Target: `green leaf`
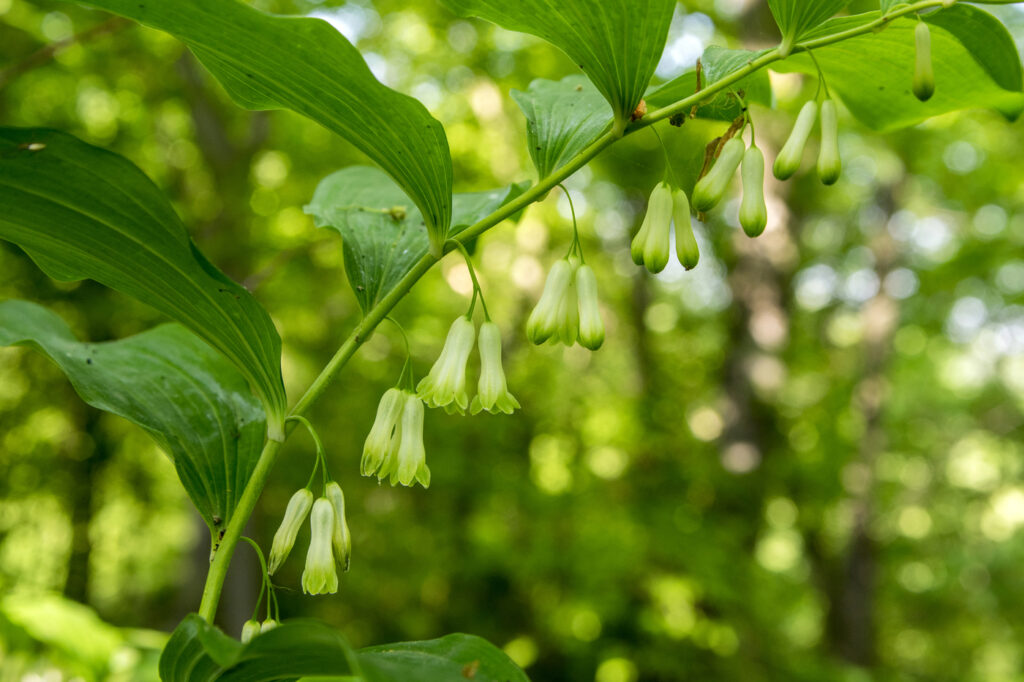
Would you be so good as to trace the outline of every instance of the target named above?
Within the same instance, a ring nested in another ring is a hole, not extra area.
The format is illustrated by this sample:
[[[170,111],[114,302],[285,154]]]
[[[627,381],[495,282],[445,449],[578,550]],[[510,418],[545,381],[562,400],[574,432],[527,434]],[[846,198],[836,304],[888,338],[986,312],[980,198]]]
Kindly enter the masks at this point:
[[[189,328],[231,360],[261,398],[267,410],[271,437],[281,438],[285,403],[280,364],[280,339],[268,314],[244,288],[227,278],[201,255],[164,195],[139,169],[122,157],[84,143],[67,134],[52,130],[0,128],[0,237],[21,246],[46,274],[63,282],[90,278],[150,305]]]
[[[322,180],[305,212],[313,216],[318,226],[335,228],[342,236],[347,276],[363,311],[367,311],[399,282],[428,251],[428,241],[422,218],[417,210],[408,206],[408,199],[397,185],[377,169],[366,167],[350,167],[334,173]],[[453,236],[525,191],[526,184],[485,192],[457,194],[453,197]]]
[[[849,0],[768,0],[769,7],[780,29],[783,38],[780,52],[784,55],[788,55],[794,43],[801,38],[811,29],[815,28],[834,15],[851,1]]]
[[[612,114],[605,100],[592,84],[584,76],[574,75],[555,81],[541,79],[533,80],[525,92],[511,90],[511,96],[519,106],[527,120],[528,149],[540,177],[545,177],[564,165],[598,138],[612,123]]]
[[[742,93],[747,102],[773,106],[773,96],[767,72],[762,69],[742,79],[729,89],[702,103],[695,112],[697,117],[713,120],[732,121],[742,113],[742,104],[732,93]],[[701,56],[702,74],[702,87],[710,86],[764,54],[767,50],[758,52],[728,49],[711,45]],[[650,107],[660,108],[674,103],[692,95],[696,92],[696,71],[691,69],[678,77],[651,89],[644,97]]]
[[[914,31],[916,19],[898,18],[883,30],[815,49],[814,53],[832,91],[838,94],[852,114],[869,127],[880,130],[891,130],[912,125],[938,115],[965,108],[984,107],[995,109],[1011,119],[1020,115],[1024,108],[1020,57],[1006,28],[991,15],[975,7],[958,5],[925,16],[932,29],[932,53],[937,90],[931,99],[922,104],[911,92],[915,53]],[[833,20],[813,32],[814,36],[827,35],[868,23],[881,15],[878,11],[863,15]],[[781,71],[800,71],[816,75],[817,69],[806,55],[797,54],[771,68]]]
[[[882,15],[888,14],[892,10],[900,6],[905,6],[910,4],[905,0],[880,0],[880,6]]]
[[[533,34],[546,40],[564,51],[586,74],[611,105],[617,121],[624,125],[641,100],[662,54],[676,0],[600,0],[516,0],[443,0],[455,13],[483,18],[508,29]]]
[[[406,682],[413,680],[420,682],[464,682],[468,679],[478,682],[529,682],[527,676],[505,653],[482,638],[464,634],[453,634],[433,640],[392,644],[361,649],[358,654],[361,667],[367,682]]]
[[[240,106],[251,109],[287,108],[311,118],[348,140],[389,173],[420,209],[433,236],[442,242],[451,217],[452,171],[450,153],[443,128],[417,100],[384,87],[373,76],[359,52],[333,26],[318,18],[273,16],[236,0],[86,0],[84,4],[113,12],[172,34],[187,44]]]
[[[349,676],[353,680],[363,680],[356,654],[339,631],[325,624],[310,620],[298,620],[286,622],[243,645],[194,614],[190,614],[177,627],[161,657],[159,667],[162,682],[263,682],[293,680],[303,676]]]
[[[97,343],[79,343],[63,320],[43,307],[23,301],[0,301],[0,345],[31,345],[46,354],[61,368],[85,403],[120,416],[144,428],[171,457],[181,482],[213,533],[227,524],[261,451],[265,429],[264,414],[240,373],[214,349],[180,325],[168,324],[123,340]]]

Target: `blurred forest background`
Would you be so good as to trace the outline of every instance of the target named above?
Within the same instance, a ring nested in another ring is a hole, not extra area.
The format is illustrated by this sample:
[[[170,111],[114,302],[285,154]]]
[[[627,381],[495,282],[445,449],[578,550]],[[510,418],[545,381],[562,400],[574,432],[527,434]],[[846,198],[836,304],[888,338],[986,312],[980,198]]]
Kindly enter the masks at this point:
[[[278,576],[284,617],[315,616],[337,625],[356,646],[463,631],[483,636],[505,649],[535,680],[617,682],[703,680],[1007,682],[1024,680],[1024,443],[1024,124],[971,110],[882,135],[842,118],[843,179],[825,189],[810,172],[787,184],[768,181],[770,222],[766,235],[750,241],[737,226],[734,201],[699,228],[702,262],[691,274],[674,265],[656,277],[631,264],[627,245],[665,164],[653,133],[631,135],[566,183],[575,201],[586,252],[598,275],[609,340],[599,352],[529,345],[522,330],[551,262],[565,253],[571,234],[568,205],[559,191],[482,239],[477,254],[488,304],[506,336],[506,371],[524,410],[511,417],[427,415],[426,443],[433,480],[430,490],[383,487],[358,475],[358,460],[379,397],[401,372],[403,345],[391,326],[380,329],[311,414],[348,498],[355,557],[336,597],[305,598],[298,590],[302,558],[292,558]],[[242,112],[174,38],[95,12],[43,0],[0,0],[0,122],[59,128],[129,157],[167,192],[206,255],[268,307],[283,337],[285,380],[294,401],[358,319],[336,232],[316,229],[302,210],[321,177],[366,158],[317,125],[290,113]],[[54,364],[27,348],[0,350],[0,680],[152,680],[163,635],[198,604],[208,557],[208,536],[166,458],[140,429],[84,406]],[[322,15],[355,42],[383,83],[421,99],[446,128],[455,164],[456,192],[485,189],[533,177],[522,116],[507,91],[576,72],[570,60],[541,40],[456,18],[430,0],[254,0],[264,10]],[[0,297],[32,299],[56,310],[89,341],[123,338],[162,321],[153,310],[90,282],[54,284],[17,248],[0,242]],[[707,44],[764,48],[778,39],[767,5],[759,0],[689,0],[679,5],[658,77],[667,79],[690,67]],[[471,291],[465,266],[452,256],[426,278],[394,313],[410,332],[417,372],[424,375]],[[290,494],[307,481],[313,444],[296,432],[257,509],[248,532],[267,548]],[[754,109],[759,141],[770,161],[816,80],[774,74],[778,110]],[[244,546],[237,551],[221,609],[221,623],[233,636],[250,615],[260,582],[254,555]],[[696,121],[662,131],[677,171],[691,184],[705,144],[725,126]],[[1023,42],[1024,11],[993,9]]]

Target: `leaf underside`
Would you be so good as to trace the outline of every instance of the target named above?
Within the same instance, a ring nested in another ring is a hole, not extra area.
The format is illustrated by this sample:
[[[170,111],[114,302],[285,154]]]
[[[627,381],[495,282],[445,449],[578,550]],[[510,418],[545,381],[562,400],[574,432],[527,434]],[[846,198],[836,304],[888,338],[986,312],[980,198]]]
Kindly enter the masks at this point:
[[[532,34],[544,39],[562,50],[577,64],[611,105],[617,120],[627,121],[643,96],[662,54],[676,0],[600,0],[515,0],[441,0],[459,15],[479,17],[511,30]]]
[[[1020,57],[1008,32],[998,20],[977,7],[957,5],[925,16],[931,27],[933,61],[936,85],[935,94],[926,102],[920,102],[911,92],[915,55],[914,31],[917,20],[904,18],[896,19],[881,32],[871,33],[815,50],[815,55],[832,91],[838,94],[852,114],[867,126],[877,130],[891,130],[913,125],[935,116],[962,109],[977,107],[991,108],[1014,120],[1024,109]],[[879,17],[878,11],[867,14],[831,20],[812,33],[815,37],[865,24]],[[778,70],[817,74],[817,69],[808,57],[798,53],[771,68]]]
[[[36,304],[13,300],[0,302],[0,345],[32,346],[49,356],[64,372],[83,401],[94,407],[122,417],[144,428],[172,460],[185,489],[213,533],[228,522],[261,451],[265,429],[264,414],[256,397],[251,393],[243,376],[224,357],[181,325],[167,324],[122,340],[99,343],[80,343],[60,317]]]
[[[317,226],[334,228],[342,235],[346,274],[364,313],[370,309],[398,283],[428,251],[428,239],[423,219],[397,185],[379,170],[371,167],[354,166],[335,172],[322,180],[305,212],[314,216]],[[509,188],[473,193],[456,194],[453,198],[453,236],[524,191],[526,185],[515,185]]]
[[[231,360],[263,400],[274,429],[279,432],[286,407],[280,365],[281,341],[269,315],[248,292],[215,268],[197,249],[165,196],[137,167],[122,157],[87,144],[65,133],[43,129],[0,128],[0,238],[18,244],[48,276],[61,281],[92,279],[150,305],[192,330]]]
[[[387,171],[418,206],[433,230],[441,234],[448,228],[451,214],[452,170],[449,148],[443,127],[418,100],[391,90],[377,81],[356,48],[330,24],[318,18],[274,16],[235,0],[85,0],[84,4],[115,13],[171,34],[183,41],[221,83],[236,103],[251,110],[288,108],[312,119],[348,140]]]

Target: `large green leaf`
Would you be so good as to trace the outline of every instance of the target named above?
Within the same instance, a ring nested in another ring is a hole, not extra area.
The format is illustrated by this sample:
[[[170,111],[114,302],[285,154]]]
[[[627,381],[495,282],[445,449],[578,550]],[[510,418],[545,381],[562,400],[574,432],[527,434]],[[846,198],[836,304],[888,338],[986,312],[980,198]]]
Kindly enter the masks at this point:
[[[784,55],[788,53],[794,43],[801,38],[811,29],[815,28],[834,15],[851,1],[849,0],[768,0],[769,7],[780,29],[783,38],[781,51]]]
[[[29,345],[43,351],[63,370],[82,399],[94,407],[116,414],[144,428],[171,457],[182,483],[213,534],[226,525],[251,474],[262,447],[265,427],[263,411],[240,374],[225,358],[185,328],[175,324],[164,325],[126,339],[100,343],[79,343],[63,320],[43,307],[23,301],[0,301],[0,345]]]
[[[728,89],[705,101],[697,108],[696,116],[704,119],[731,121],[742,113],[742,105],[735,95],[742,94],[746,102],[772,106],[773,96],[767,72],[762,69],[741,79]],[[707,87],[721,80],[765,53],[711,46],[705,50],[701,58],[702,72],[702,87]],[[678,77],[651,89],[644,97],[650,107],[665,107],[696,93],[696,71],[691,69]]]
[[[266,406],[271,437],[281,438],[285,403],[280,364],[280,339],[267,313],[244,288],[227,278],[201,255],[164,195],[136,166],[119,156],[84,143],[67,134],[52,130],[0,128],[0,238],[18,244],[50,276],[63,282],[89,278],[145,302],[185,325],[229,358],[251,384]]]
[[[936,84],[935,96],[923,104],[911,92],[915,53],[914,30],[917,20],[898,18],[883,30],[815,49],[814,53],[831,89],[840,96],[853,115],[870,127],[881,130],[890,130],[915,124],[934,116],[956,110],[973,107],[992,108],[1011,118],[1018,117],[1024,108],[1020,57],[1006,28],[991,15],[975,7],[959,5],[926,15],[925,19],[932,27],[932,54]],[[811,38],[834,33],[867,23],[879,17],[878,11],[867,14],[832,20],[813,32]],[[798,54],[772,67],[778,70],[795,70],[816,75],[817,68],[806,55]]]
[[[528,678],[502,651],[478,637],[456,634],[429,641],[391,644],[353,651],[340,632],[322,623],[306,620],[288,621],[242,645],[192,613],[177,627],[160,659],[160,678],[165,682],[256,682],[292,680],[302,677],[345,679],[351,682],[462,682],[469,679],[479,682],[528,682]]]
[[[422,218],[416,210],[408,206],[408,199],[397,185],[377,169],[357,166],[337,171],[321,181],[310,204],[305,207],[306,213],[313,215],[318,226],[335,228],[342,234],[346,272],[363,312],[368,310],[397,284],[427,252],[428,241]],[[484,192],[456,194],[453,198],[453,214],[451,234],[455,235],[524,191],[526,184]]]
[[[529,682],[524,672],[499,649],[481,638],[463,634],[452,634],[441,638],[427,641],[407,642],[366,648],[359,650],[359,660],[365,679],[369,682],[464,682],[468,679],[478,682]]]
[[[527,120],[528,149],[540,177],[545,177],[562,166],[599,137],[612,123],[612,113],[603,97],[584,76],[574,75],[555,81],[540,79],[534,80],[525,92],[512,90],[511,95],[523,112]]]
[[[169,33],[186,43],[240,106],[252,109],[286,108],[304,114],[347,139],[387,171],[419,207],[432,234],[443,240],[451,214],[452,166],[444,129],[417,100],[389,89],[375,79],[358,51],[336,30],[322,19],[273,16],[237,0],[85,0],[85,4],[113,12]]]
[[[638,105],[662,54],[675,5],[675,0],[480,0],[442,0],[460,15],[481,17],[505,28],[539,36],[563,50],[585,73],[609,102],[617,119],[624,124]]]

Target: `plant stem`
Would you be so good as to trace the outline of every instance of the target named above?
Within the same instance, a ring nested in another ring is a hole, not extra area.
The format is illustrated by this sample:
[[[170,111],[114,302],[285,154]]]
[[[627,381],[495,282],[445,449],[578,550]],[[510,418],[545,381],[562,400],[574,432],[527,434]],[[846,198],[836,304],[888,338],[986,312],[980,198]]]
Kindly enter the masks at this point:
[[[369,310],[292,409],[285,427],[286,437],[296,425],[292,417],[305,415],[378,325],[425,274],[446,254],[458,248],[452,241],[468,242],[531,204],[543,199],[549,191],[569,177],[620,138],[670,117],[714,96],[760,69],[782,58],[777,48],[763,53],[738,70],[681,100],[651,112],[626,126],[614,125],[569,161],[522,194],[448,240],[440,257],[426,253],[395,286]],[[284,443],[268,440],[229,522],[211,563],[198,615],[212,623],[232,554]],[[794,53],[822,47],[877,30],[899,17],[942,5],[944,0],[922,0],[865,24],[842,32],[798,43],[793,48]]]

